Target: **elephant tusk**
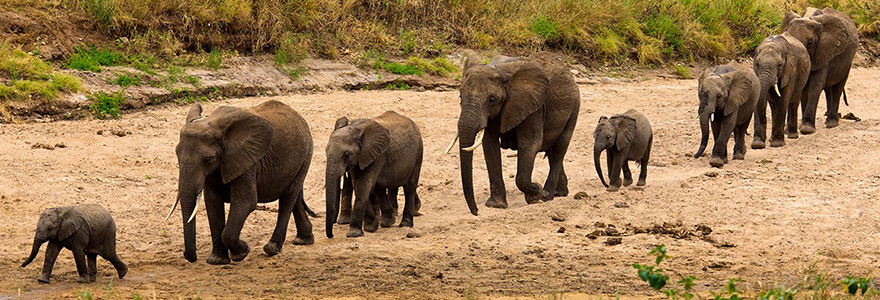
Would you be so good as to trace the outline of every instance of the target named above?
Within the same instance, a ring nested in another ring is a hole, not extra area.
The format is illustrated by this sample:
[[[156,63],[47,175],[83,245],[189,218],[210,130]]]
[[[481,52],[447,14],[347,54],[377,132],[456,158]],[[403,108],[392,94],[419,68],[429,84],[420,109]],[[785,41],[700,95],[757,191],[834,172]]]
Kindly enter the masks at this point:
[[[478,133],[476,137],[476,141],[475,141],[474,145],[461,149],[467,152],[472,152],[482,144],[482,140],[485,133],[485,129],[481,129]]]
[[[171,209],[167,215],[165,219],[166,222],[169,219],[176,208],[179,202],[180,198],[178,196],[177,198]]]
[[[775,91],[777,96],[781,97],[781,94],[778,87],[778,84],[776,84],[774,85],[774,89]]]
[[[449,145],[446,149],[445,153],[443,154],[448,154],[451,150],[457,141],[459,136],[458,132],[457,131],[455,136]]]
[[[194,218],[196,214],[199,204],[201,196],[201,191],[197,196],[195,200],[195,206],[192,213],[187,222],[188,223],[190,223]]]

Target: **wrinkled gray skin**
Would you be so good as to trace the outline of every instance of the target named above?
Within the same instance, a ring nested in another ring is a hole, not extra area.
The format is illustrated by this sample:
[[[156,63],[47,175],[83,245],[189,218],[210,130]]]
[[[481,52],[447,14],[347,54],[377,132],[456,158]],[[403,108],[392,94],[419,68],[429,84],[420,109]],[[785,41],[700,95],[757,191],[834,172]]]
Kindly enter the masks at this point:
[[[803,114],[799,130],[803,134],[810,134],[815,132],[815,122],[818,100],[821,92],[825,91],[827,108],[825,126],[831,128],[838,126],[839,120],[838,110],[841,96],[847,101],[844,89],[851,68],[853,59],[858,48],[858,31],[853,21],[846,15],[831,8],[818,9],[809,7],[802,17],[793,12],[787,12],[782,24],[782,30],[789,33],[803,44],[810,55],[811,65],[809,78],[806,84],[806,89],[801,98]]]
[[[298,235],[293,243],[297,245],[312,244],[314,239],[303,196],[303,182],[307,173],[312,154],[312,138],[306,121],[293,109],[279,101],[267,101],[251,109],[245,109],[227,106],[219,107],[210,116],[202,118],[202,105],[194,104],[187,115],[176,150],[180,168],[178,198],[181,204],[184,226],[185,258],[192,263],[197,259],[195,235],[195,218],[188,222],[200,193],[204,192],[204,201],[211,232],[213,250],[207,260],[208,264],[229,264],[231,260],[242,261],[249,252],[249,245],[239,238],[246,219],[258,204],[279,200],[278,220],[271,238],[263,248],[264,252],[271,256],[281,252],[291,214],[293,214]],[[226,220],[224,203],[230,203],[229,216]]]
[[[340,181],[346,173],[350,178],[342,183],[351,183],[355,196],[354,205],[350,213],[348,237],[364,236],[364,228],[373,231],[377,228],[374,210],[371,205],[379,206],[382,216],[382,226],[390,226],[395,221],[393,209],[387,194],[388,190],[404,189],[405,201],[400,227],[412,227],[418,185],[423,153],[423,144],[419,129],[413,121],[393,111],[387,111],[379,116],[371,119],[356,119],[349,123],[346,117],[339,119],[326,147],[327,164],[325,181],[327,213],[326,232],[328,239],[333,237],[333,226],[337,221],[340,199]],[[364,225],[365,216],[369,224]]]
[[[460,149],[460,164],[463,192],[471,214],[478,215],[478,209],[474,198],[473,175],[473,147],[475,142],[482,142],[489,178],[491,194],[485,206],[505,209],[508,205],[501,167],[501,148],[517,150],[516,187],[524,193],[527,204],[551,200],[556,196],[568,195],[567,178],[564,170],[563,163],[577,120],[580,104],[580,94],[573,77],[563,61],[546,53],[538,53],[527,59],[516,59],[499,55],[487,64],[482,64],[475,56],[467,59],[460,90],[461,110],[458,122],[458,133]],[[545,152],[549,160],[550,170],[543,188],[531,179],[537,152]],[[475,141],[480,130],[484,130],[482,141]]]
[[[607,191],[617,191],[621,185],[620,178],[620,171],[623,170],[624,179],[623,186],[628,186],[633,183],[632,175],[628,166],[628,161],[638,161],[641,167],[640,175],[637,186],[642,186],[646,185],[647,166],[650,155],[653,136],[652,129],[649,121],[642,113],[631,109],[622,114],[612,116],[610,119],[604,116],[600,117],[599,122],[594,132],[594,162],[597,173]],[[600,156],[603,151],[607,151],[607,162],[610,185],[605,182],[600,163]]]
[[[20,267],[25,267],[34,260],[42,244],[48,242],[42,274],[37,278],[40,283],[49,283],[54,264],[61,248],[66,248],[73,252],[77,270],[79,276],[77,281],[81,283],[94,282],[96,278],[96,259],[98,255],[111,262],[116,269],[119,278],[123,278],[127,272],[127,266],[119,258],[116,251],[116,225],[108,210],[99,205],[90,204],[86,205],[51,208],[42,213],[38,222],[31,253]]]
[[[797,109],[809,75],[810,65],[810,57],[805,47],[795,38],[787,32],[780,35],[767,37],[757,48],[754,58],[754,70],[759,79],[761,86],[760,97],[754,115],[754,135],[751,145],[752,149],[761,149],[765,147],[766,135],[766,108],[769,103],[771,109],[772,121],[770,147],[780,147],[785,145],[784,132],[793,139],[798,137],[797,126],[798,126]],[[786,116],[788,123],[786,127]]]
[[[707,147],[710,123],[715,142],[709,162],[711,166],[719,168],[728,162],[727,153],[727,143],[732,132],[735,140],[733,159],[743,159],[746,152],[745,135],[760,95],[760,83],[752,68],[734,61],[728,64],[718,66],[713,70],[706,68],[698,80],[698,95],[700,99],[698,113],[702,132],[700,147],[694,157],[699,158]]]
[[[343,177],[343,185],[341,189],[341,206],[336,224],[349,224],[352,207],[352,202],[353,188],[354,184],[350,175],[346,174]],[[379,208],[380,198],[384,201],[388,201],[393,211],[392,220],[396,218],[398,211],[397,195],[399,188],[383,189],[374,188],[371,198],[371,205],[375,214],[381,213]],[[415,210],[414,216],[420,216],[420,211],[421,203],[417,193],[414,200]],[[393,222],[383,222],[380,224],[384,227],[389,227],[393,225]],[[381,193],[383,190],[387,195],[383,197]],[[364,231],[373,232],[366,228]],[[339,118],[340,121],[345,118]],[[335,128],[343,127],[344,125]],[[387,216],[386,218],[382,220],[387,220]]]

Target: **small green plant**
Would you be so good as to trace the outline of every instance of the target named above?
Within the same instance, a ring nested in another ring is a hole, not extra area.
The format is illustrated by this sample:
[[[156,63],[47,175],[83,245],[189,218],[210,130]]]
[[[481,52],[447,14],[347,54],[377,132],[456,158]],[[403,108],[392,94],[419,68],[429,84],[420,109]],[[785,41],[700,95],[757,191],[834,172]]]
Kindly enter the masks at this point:
[[[132,300],[143,300],[143,296],[141,295],[137,292],[132,292],[132,297],[131,295]]]
[[[398,82],[393,82],[386,85],[385,89],[390,90],[397,90],[406,91],[411,89],[411,88],[407,83],[400,81],[396,81]]]
[[[847,293],[854,296],[860,292],[864,296],[868,291],[870,289],[874,287],[873,281],[868,278],[857,278],[849,276],[844,278],[842,283],[846,288]]]
[[[421,75],[425,72],[413,65],[409,64],[403,64],[395,62],[389,62],[391,63],[386,63],[382,65],[382,69],[394,74],[405,75]]]
[[[183,68],[176,66],[172,66],[174,65],[168,67],[166,71],[165,81],[169,83],[175,83],[179,82],[184,79],[185,70]]]
[[[106,29],[112,26],[117,7],[117,2],[112,0],[82,0],[78,2],[80,7],[94,18],[102,28]]]
[[[288,77],[289,75],[292,79],[297,80],[303,75],[308,72],[308,69],[304,67],[300,66],[296,67],[292,67],[287,70]]]
[[[92,94],[88,98],[92,104],[89,104],[89,110],[96,119],[119,118],[121,111],[121,107],[126,101],[124,95],[124,90],[117,91],[119,92],[111,94],[101,92]]]
[[[88,289],[89,288],[85,288],[79,293],[78,298],[81,300],[91,300],[94,298]]]
[[[132,74],[128,72],[123,72],[125,73],[116,74],[116,78],[110,81],[112,83],[121,86],[122,88],[126,88],[130,86],[137,85],[141,84],[141,79],[139,76]]]
[[[646,282],[654,289],[659,291],[665,286],[669,278],[659,266],[662,261],[667,258],[665,245],[660,244],[648,254],[656,256],[654,265],[646,265],[634,264],[633,267],[638,270],[638,274],[641,279]]]
[[[124,58],[121,53],[105,49],[98,49],[97,47],[90,45],[77,47],[76,52],[69,57],[67,61],[67,68],[85,71],[99,72],[101,70],[101,66],[115,66],[124,63]]]
[[[541,14],[532,20],[531,24],[529,28],[532,32],[541,37],[547,40],[558,39],[561,35],[556,24],[552,21],[545,15]]]
[[[209,68],[216,70],[221,68],[223,63],[223,56],[224,56],[222,52],[217,50],[213,50],[208,54],[206,64]]]
[[[186,82],[196,87],[199,87],[200,83],[200,81],[199,77],[192,75],[187,75],[186,78]]]
[[[710,291],[710,293],[713,297],[712,300],[740,300],[744,298],[738,290],[736,286],[736,282],[742,282],[742,280],[737,278],[733,278],[728,280],[728,282],[725,286],[725,292],[720,292]]]
[[[415,34],[411,31],[401,31],[398,38],[400,43],[400,47],[403,54],[407,54],[412,53],[415,49],[417,43]]]
[[[689,68],[684,66],[680,64],[675,64],[674,66],[674,70],[677,75],[683,79],[692,79],[693,77],[691,72]]]
[[[148,174],[144,176],[146,180],[147,178],[148,180],[153,178],[153,176],[149,174]]]

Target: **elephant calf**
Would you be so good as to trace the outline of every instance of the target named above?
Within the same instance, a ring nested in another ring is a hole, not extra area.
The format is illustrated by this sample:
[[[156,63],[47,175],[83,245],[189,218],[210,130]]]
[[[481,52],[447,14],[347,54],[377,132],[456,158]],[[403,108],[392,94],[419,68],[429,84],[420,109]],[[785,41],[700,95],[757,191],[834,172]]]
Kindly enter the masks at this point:
[[[735,136],[735,142],[733,159],[743,159],[746,152],[745,141],[745,135],[759,98],[761,86],[758,78],[753,70],[748,66],[735,62],[730,62],[729,64],[717,66],[714,70],[706,68],[699,79],[698,84],[699,107],[698,112],[702,132],[700,148],[693,157],[697,158],[701,157],[708,143],[710,122],[715,142],[709,162],[712,167],[721,168],[727,161],[727,143],[732,132]]]
[[[326,192],[327,215],[326,232],[329,239],[333,237],[333,226],[337,220],[339,209],[340,180],[346,172],[350,176],[356,198],[350,217],[348,237],[363,236],[363,222],[365,215],[370,220],[374,215],[372,209],[367,209],[370,205],[370,197],[375,197],[382,211],[382,223],[389,225],[394,222],[392,207],[387,195],[387,190],[403,187],[405,196],[403,215],[400,226],[412,227],[417,197],[416,190],[418,185],[423,153],[423,145],[420,132],[416,124],[410,119],[392,111],[388,111],[379,116],[371,119],[356,119],[351,122],[345,117],[339,119],[327,145]]]
[[[809,76],[809,71],[811,67],[810,57],[804,45],[789,33],[786,32],[780,35],[767,37],[756,49],[754,59],[754,69],[761,85],[761,92],[754,114],[754,137],[751,145],[752,149],[761,149],[765,147],[766,133],[766,108],[769,102],[771,107],[772,119],[772,129],[770,139],[770,147],[784,147],[784,132],[788,133],[789,138],[798,138],[797,125],[797,109]],[[787,116],[788,124],[786,131],[784,131]]]
[[[96,263],[96,257],[99,255],[111,262],[116,269],[119,278],[123,278],[127,272],[127,266],[119,258],[116,251],[116,225],[108,210],[98,204],[88,204],[90,205],[71,206],[52,208],[48,209],[41,214],[36,231],[32,250],[28,258],[22,263],[21,267],[25,267],[34,260],[42,244],[48,242],[42,274],[37,278],[40,283],[49,283],[52,270],[61,247],[71,250],[74,256],[79,277],[77,281],[81,283],[94,282],[97,274]]]
[[[646,185],[647,166],[651,150],[653,135],[650,123],[645,115],[635,110],[631,109],[622,114],[614,115],[610,119],[604,116],[600,117],[599,122],[594,133],[594,163],[602,184],[610,191],[617,191],[621,185],[620,178],[620,171],[623,170],[624,177],[623,186],[629,186],[633,182],[632,175],[628,166],[628,161],[635,161],[639,162],[641,169],[639,180],[636,186],[642,186]],[[607,161],[610,185],[606,183],[600,165],[600,155],[603,150],[607,150]]]

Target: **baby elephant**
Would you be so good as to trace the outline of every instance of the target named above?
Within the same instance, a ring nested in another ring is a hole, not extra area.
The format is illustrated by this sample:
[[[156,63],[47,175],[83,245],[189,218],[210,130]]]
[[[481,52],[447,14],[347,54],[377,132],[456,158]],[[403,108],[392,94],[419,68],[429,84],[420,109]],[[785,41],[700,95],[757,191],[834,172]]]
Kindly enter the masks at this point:
[[[713,167],[719,168],[727,163],[727,143],[732,132],[735,140],[733,159],[743,159],[746,152],[745,139],[745,134],[759,99],[761,87],[758,77],[750,67],[736,62],[730,62],[729,64],[717,66],[714,70],[705,69],[698,81],[698,92],[699,102],[698,115],[702,132],[700,148],[693,157],[697,158],[701,157],[708,144],[710,123],[715,142],[709,163]]]
[[[99,205],[93,204],[50,208],[42,213],[38,222],[32,250],[30,255],[21,266],[25,267],[34,260],[42,244],[48,242],[42,274],[37,278],[40,283],[49,283],[51,273],[57,257],[62,247],[71,250],[73,253],[79,277],[77,281],[81,283],[94,282],[97,274],[96,263],[96,257],[99,255],[111,262],[116,269],[119,278],[123,278],[127,272],[127,267],[119,258],[116,252],[116,225],[108,210]]]
[[[638,161],[641,167],[640,177],[637,186],[642,186],[646,185],[647,166],[650,155],[653,136],[651,125],[645,115],[635,110],[631,109],[622,114],[612,116],[610,119],[604,116],[600,118],[594,133],[594,163],[602,184],[610,191],[617,191],[621,185],[620,178],[620,171],[623,170],[624,177],[623,186],[629,186],[633,182],[632,175],[628,166],[628,161]],[[602,150],[607,150],[607,160],[610,185],[606,183],[600,165],[600,158]]]

